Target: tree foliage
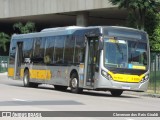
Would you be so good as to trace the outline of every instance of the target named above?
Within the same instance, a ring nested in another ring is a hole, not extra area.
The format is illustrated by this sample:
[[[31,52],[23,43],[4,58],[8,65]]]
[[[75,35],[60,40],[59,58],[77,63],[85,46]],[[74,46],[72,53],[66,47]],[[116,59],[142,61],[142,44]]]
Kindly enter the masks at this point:
[[[156,25],[154,31],[153,29],[153,34],[150,35],[150,41],[151,51],[160,51],[160,14],[156,14],[155,20],[156,22],[155,21]]]
[[[150,45],[151,51],[160,51],[160,12],[159,14],[160,8],[160,0],[108,0],[114,5],[118,5],[120,9],[123,8],[127,9],[128,10],[127,25],[127,26],[143,30],[147,31],[148,35],[149,35]]]
[[[1,46],[6,53],[7,50],[6,45],[10,40],[9,41],[10,37],[8,34],[7,34],[3,32],[0,32],[0,48]]]
[[[26,24],[22,24],[21,22],[17,22],[19,23],[15,23],[13,26],[14,31],[15,30],[18,29],[21,34],[27,34],[25,33],[35,32],[35,23],[31,22],[27,22]]]
[[[138,29],[142,29],[144,30],[145,21],[145,17],[147,13],[147,11],[150,11],[157,12],[160,7],[160,0],[108,0],[114,5],[118,5],[120,9],[121,8],[126,8],[129,12],[131,14],[136,18],[135,20],[136,26]]]

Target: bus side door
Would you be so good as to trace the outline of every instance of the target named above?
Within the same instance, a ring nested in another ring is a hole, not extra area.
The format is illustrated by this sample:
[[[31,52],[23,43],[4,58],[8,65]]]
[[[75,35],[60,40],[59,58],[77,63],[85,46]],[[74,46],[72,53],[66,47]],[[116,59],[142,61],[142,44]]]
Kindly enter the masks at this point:
[[[15,58],[14,71],[14,79],[20,79],[21,66],[22,62],[23,54],[22,47],[23,49],[23,42],[17,42],[16,49]]]
[[[99,65],[98,61],[99,57],[97,54],[98,54],[98,48],[99,40],[98,42],[99,38],[100,37],[94,36],[96,37],[87,37],[87,44],[86,49],[85,64],[85,75],[86,73],[85,77],[86,81],[86,86],[93,86],[94,84],[94,82],[98,73],[97,68],[98,63]]]

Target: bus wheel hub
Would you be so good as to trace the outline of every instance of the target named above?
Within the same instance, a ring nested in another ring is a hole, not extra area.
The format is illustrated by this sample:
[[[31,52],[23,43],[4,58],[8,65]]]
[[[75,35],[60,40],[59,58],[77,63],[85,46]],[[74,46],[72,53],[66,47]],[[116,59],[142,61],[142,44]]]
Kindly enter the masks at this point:
[[[25,76],[24,79],[25,86],[26,85],[28,81],[27,76]]]
[[[74,80],[73,78],[71,83],[73,88],[76,88],[77,86],[77,79],[75,77]]]

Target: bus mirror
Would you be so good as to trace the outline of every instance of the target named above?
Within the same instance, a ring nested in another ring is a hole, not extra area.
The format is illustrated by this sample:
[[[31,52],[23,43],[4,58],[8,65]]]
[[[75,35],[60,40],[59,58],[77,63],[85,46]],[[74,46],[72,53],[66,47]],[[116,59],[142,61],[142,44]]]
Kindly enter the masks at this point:
[[[12,47],[12,50],[15,50],[16,48],[17,47]]]

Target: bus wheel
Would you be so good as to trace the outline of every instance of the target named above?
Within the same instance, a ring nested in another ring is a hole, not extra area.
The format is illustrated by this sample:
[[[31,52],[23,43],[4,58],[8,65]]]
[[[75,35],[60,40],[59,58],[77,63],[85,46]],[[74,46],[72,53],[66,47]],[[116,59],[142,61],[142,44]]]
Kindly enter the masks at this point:
[[[71,81],[70,85],[71,89],[71,92],[75,93],[79,93],[77,94],[82,93],[83,89],[81,88],[79,88],[79,82],[78,77],[74,72],[71,77]]]
[[[122,96],[120,95],[124,92],[121,90],[112,90],[110,91],[113,97],[114,95],[115,97]]]
[[[36,83],[32,83],[28,81],[30,80],[29,71],[27,70],[25,70],[23,79],[23,83],[24,87],[38,87],[38,84]]]
[[[54,88],[57,90],[63,91],[67,90],[68,87],[66,86],[54,85]]]
[[[23,83],[24,87],[29,87],[30,86],[29,81],[30,77],[29,79],[29,71],[27,70],[25,70],[23,79]]]

